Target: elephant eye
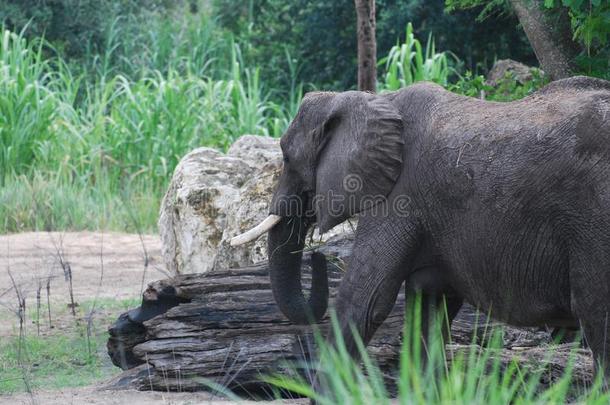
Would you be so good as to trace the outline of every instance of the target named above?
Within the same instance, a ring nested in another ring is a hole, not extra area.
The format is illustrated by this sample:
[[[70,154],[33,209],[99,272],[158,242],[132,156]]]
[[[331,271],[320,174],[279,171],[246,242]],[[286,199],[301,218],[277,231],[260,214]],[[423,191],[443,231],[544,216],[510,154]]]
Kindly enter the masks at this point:
[[[286,156],[283,157],[283,161],[285,164],[289,163],[289,158]]]

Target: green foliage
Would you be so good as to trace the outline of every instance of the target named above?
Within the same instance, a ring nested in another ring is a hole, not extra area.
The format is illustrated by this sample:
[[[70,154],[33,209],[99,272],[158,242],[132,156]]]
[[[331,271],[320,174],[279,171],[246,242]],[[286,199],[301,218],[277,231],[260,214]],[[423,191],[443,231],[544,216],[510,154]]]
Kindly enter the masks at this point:
[[[437,53],[435,49],[433,36],[429,35],[425,50],[414,34],[412,24],[408,23],[404,43],[395,45],[390,51],[388,55],[379,61],[379,65],[384,67],[383,79],[379,83],[380,90],[394,91],[420,81],[431,81],[439,84],[453,92],[464,95],[478,98],[482,96],[491,101],[510,101],[522,98],[532,93],[543,86],[547,81],[536,68],[531,68],[532,78],[521,84],[513,74],[509,73],[494,86],[487,84],[483,75],[474,74],[469,69],[464,75],[460,75],[456,69],[452,67],[450,62],[459,63],[458,59],[450,53],[445,52]],[[451,75],[457,75],[458,81],[450,83]]]
[[[4,31],[1,38],[0,51],[0,186],[5,173],[22,170],[35,156],[35,151],[38,146],[38,138],[43,139],[50,138],[50,128],[57,105],[57,101],[53,94],[41,82],[44,78],[49,64],[42,58],[41,45],[27,45],[25,40],[17,35]]]
[[[357,74],[356,18],[353,0],[324,1],[296,0],[288,2],[281,0],[253,0],[238,2],[231,0],[213,0],[213,14],[222,25],[251,46],[243,48],[244,54],[261,69],[261,79],[272,88],[280,89],[289,87],[288,69],[285,56],[286,50],[298,63],[298,78],[300,82],[309,83],[318,88],[344,90],[355,87]],[[477,11],[465,11],[450,15],[444,13],[444,0],[376,0],[376,30],[378,57],[384,57],[404,33],[404,28],[410,20],[414,23],[413,30],[419,36],[426,39],[433,31],[438,49],[450,49],[463,60],[467,68],[476,69],[479,64],[485,69],[491,66],[495,58],[512,58],[531,64],[536,60],[522,31],[516,29],[517,21],[513,15],[495,15],[480,23],[473,23]]]
[[[446,10],[449,12],[455,12],[459,10],[464,10],[468,9],[479,8],[480,11],[476,19],[477,21],[482,22],[487,18],[499,12],[501,13],[510,11],[510,6],[507,0],[445,0]]]
[[[610,79],[610,48],[608,40],[610,33],[610,3],[606,0],[531,0],[539,2],[541,7],[545,7],[550,13],[557,12],[567,9],[571,21],[573,37],[583,45],[584,50],[575,62],[582,68],[582,73]],[[483,20],[497,10],[507,11],[511,8],[506,0],[445,0],[446,9],[451,12],[478,7],[483,9],[476,19]]]
[[[514,75],[508,72],[505,77],[500,80],[493,87],[486,82],[484,75],[476,75],[469,71],[459,77],[457,81],[447,86],[448,90],[467,96],[479,98],[483,96],[486,100],[493,101],[502,101],[504,102],[517,100],[526,97],[547,84],[548,79],[541,75],[539,70],[532,68],[532,78],[523,83],[517,80]]]
[[[296,0],[288,2],[281,0],[252,0],[240,2],[229,0],[213,0],[213,15],[217,17],[220,24],[228,29],[242,41],[251,45],[243,50],[246,56],[262,69],[264,80],[273,88],[280,89],[288,87],[290,79],[287,75],[289,68],[286,58],[286,52],[293,58],[293,63],[298,63],[299,81],[312,83],[319,87],[348,88],[354,83],[356,74],[356,53],[355,14],[353,2],[346,0],[331,2]]]
[[[578,58],[577,62],[585,73],[610,79],[610,44],[608,40],[610,33],[610,3],[606,0],[544,0],[544,5],[547,9],[556,10],[563,7],[568,9],[574,36],[574,39],[578,40],[584,45],[585,50]]]
[[[492,90],[494,88],[486,84],[484,75],[475,75],[470,71],[466,71],[464,75],[460,75],[459,79],[454,83],[451,84],[448,89],[451,91],[465,96],[479,98],[486,93]]]
[[[546,379],[545,367],[521,365],[516,361],[511,361],[503,367],[501,357],[498,353],[502,348],[501,330],[490,331],[483,339],[474,339],[475,343],[488,342],[481,348],[474,344],[460,350],[453,351],[451,360],[447,359],[441,339],[434,339],[424,347],[420,339],[422,326],[410,314],[403,331],[403,343],[400,355],[399,373],[397,377],[398,397],[392,400],[385,387],[383,373],[370,357],[361,341],[356,342],[362,361],[362,366],[348,355],[344,342],[340,338],[335,349],[318,337],[320,360],[316,369],[328,390],[322,393],[313,391],[310,383],[296,371],[270,377],[266,380],[279,389],[294,392],[312,399],[321,405],[342,404],[500,404],[553,404],[566,403],[603,404],[610,400],[610,394],[603,389],[603,379],[599,378],[586,390],[571,387],[574,358],[570,361],[563,375],[549,387],[544,387],[540,382]],[[421,305],[416,304],[410,313],[421,313]],[[550,361],[554,352],[550,346],[548,356],[542,363]],[[433,334],[440,335],[440,320],[434,328]],[[336,336],[340,336],[336,320],[332,320]]]
[[[118,16],[127,15],[135,15],[142,16],[141,22],[146,21],[146,16],[158,11],[166,12],[180,5],[183,1],[161,0],[124,0],[110,1],[88,0],[54,0],[50,1],[30,0],[0,0],[0,21],[10,30],[18,32],[27,27],[26,34],[28,38],[36,38],[44,36],[69,57],[82,55],[93,50],[102,50],[107,40],[107,28]]]
[[[210,55],[206,49],[184,55],[173,54],[166,73],[149,68],[147,63],[134,74],[135,78],[113,73],[112,63],[107,60],[108,52],[100,58],[96,75],[77,73],[59,57],[43,58],[45,43],[38,41],[29,43],[21,36],[5,31],[0,44],[0,158],[0,222],[0,232],[34,229],[64,229],[103,228],[121,230],[154,230],[160,201],[179,159],[197,146],[208,146],[225,149],[242,134],[278,135],[283,132],[300,101],[303,89],[295,83],[289,98],[291,104],[284,108],[269,100],[269,93],[263,89],[258,70],[246,68],[239,46],[228,39],[228,43],[211,42],[210,49],[228,49],[226,60],[212,61],[203,69],[219,79],[203,76],[196,55]]]
[[[425,50],[423,50],[420,42],[415,37],[413,33],[413,25],[409,23],[406,29],[405,42],[392,47],[387,57],[383,58],[379,61],[379,65],[384,65],[386,73],[380,86],[382,90],[397,90],[419,81],[431,81],[447,87],[449,76],[451,72],[449,65],[447,53],[436,53],[434,42],[431,34],[429,35]]]
[[[610,3],[604,0],[591,0],[587,1],[581,0],[544,0],[544,6],[548,9],[566,7],[569,11],[575,38],[580,39],[590,51],[591,47],[605,46],[608,42],[608,37],[610,34]]]
[[[124,15],[108,24],[104,47],[98,51],[89,51],[81,58],[72,60],[71,67],[76,70],[103,76],[121,74],[133,80],[150,74],[156,71],[166,74],[171,70],[183,75],[190,75],[213,78],[225,78],[231,62],[231,54],[234,41],[231,36],[219,27],[210,16],[204,13],[194,14],[177,12],[169,15],[154,13],[147,15],[146,24],[142,25],[141,16],[132,14]]]

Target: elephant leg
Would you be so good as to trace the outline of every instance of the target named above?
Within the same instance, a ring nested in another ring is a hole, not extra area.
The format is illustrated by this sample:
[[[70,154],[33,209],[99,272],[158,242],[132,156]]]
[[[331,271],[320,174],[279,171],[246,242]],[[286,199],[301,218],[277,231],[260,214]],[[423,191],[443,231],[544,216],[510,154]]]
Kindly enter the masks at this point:
[[[589,251],[585,254],[571,256],[570,269],[571,306],[574,316],[578,319],[583,330],[586,342],[593,352],[597,372],[604,372],[606,384],[610,383],[610,302],[609,298],[610,288],[610,253],[601,250],[597,253]]]
[[[348,263],[348,269],[339,288],[336,304],[336,313],[341,335],[349,354],[355,358],[358,353],[355,339],[360,338],[365,345],[369,342],[376,330],[385,320],[394,306],[399,290],[405,279],[405,268],[410,266],[418,245],[415,226],[404,218],[395,219],[389,218],[377,218],[365,216],[360,219],[352,255]],[[335,337],[331,332],[329,339],[331,344],[337,343]],[[352,332],[358,333],[358,338]]]
[[[426,362],[430,356],[430,348],[434,347],[434,339],[443,339],[439,344],[443,346],[450,341],[450,330],[453,319],[455,318],[463,303],[463,299],[452,293],[437,293],[410,288],[409,286],[405,289],[407,320],[414,321],[419,316],[421,326],[420,335],[422,348],[421,353],[422,365]],[[421,310],[417,313],[412,307],[417,307],[416,303],[418,299],[421,304],[419,306]],[[417,338],[414,336],[407,336],[404,338],[411,339]]]
[[[366,346],[379,326],[383,323],[393,308],[406,274],[405,269],[410,267],[418,246],[415,226],[402,219],[395,220],[362,216],[359,222],[352,254],[348,262],[348,268],[339,288],[335,306],[338,328],[338,332],[331,328],[327,340],[328,344],[337,348],[340,337],[344,343],[345,350],[356,361],[359,357],[357,338]],[[314,390],[323,395],[328,391],[324,374],[318,372],[313,381]]]
[[[407,305],[407,315],[420,316],[421,333],[425,346],[435,334],[443,338],[443,343],[449,340],[451,323],[459,311],[463,303],[463,299],[456,294],[447,278],[447,271],[437,266],[430,265],[417,268],[410,272],[406,281],[405,294]],[[417,314],[412,313],[413,309],[414,299],[420,300],[421,313]],[[440,326],[441,334],[437,331]]]

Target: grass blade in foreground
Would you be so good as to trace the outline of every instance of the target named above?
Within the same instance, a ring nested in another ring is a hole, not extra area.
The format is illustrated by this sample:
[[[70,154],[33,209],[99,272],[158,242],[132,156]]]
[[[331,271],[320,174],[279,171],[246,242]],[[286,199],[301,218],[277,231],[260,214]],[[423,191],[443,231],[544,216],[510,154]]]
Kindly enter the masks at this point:
[[[439,339],[434,339],[424,348],[420,337],[421,326],[411,314],[421,311],[417,302],[406,319],[403,335],[403,343],[397,380],[384,375],[367,353],[362,342],[358,343],[363,365],[355,363],[348,355],[341,340],[336,348],[331,347],[316,334],[321,358],[316,367],[329,389],[323,393],[314,392],[309,381],[295,370],[290,376],[276,375],[266,378],[267,382],[282,390],[313,398],[321,404],[386,404],[392,401],[384,385],[390,381],[398,387],[397,401],[402,404],[539,404],[562,403],[601,404],[610,402],[610,393],[604,392],[601,378],[597,378],[591,387],[575,386],[573,376],[574,352],[578,348],[575,344],[570,359],[560,379],[550,386],[543,385],[542,380],[547,370],[546,366],[554,355],[554,347],[549,345],[547,357],[536,364],[525,364],[513,359],[506,363],[502,361],[502,330],[493,330],[484,347],[476,345],[463,346],[457,351],[452,345],[446,355]],[[333,316],[333,327],[338,331],[337,322]],[[435,328],[440,334],[440,319]]]

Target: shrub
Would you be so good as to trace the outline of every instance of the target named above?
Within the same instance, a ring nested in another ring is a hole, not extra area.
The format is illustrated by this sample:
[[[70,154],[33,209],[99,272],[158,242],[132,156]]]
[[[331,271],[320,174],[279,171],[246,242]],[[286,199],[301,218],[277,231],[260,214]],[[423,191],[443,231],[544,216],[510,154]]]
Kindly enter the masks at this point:
[[[548,82],[548,78],[541,75],[539,70],[533,68],[532,73],[532,78],[524,83],[520,82],[509,72],[493,87],[486,83],[484,76],[474,74],[469,70],[455,82],[451,84],[447,87],[450,91],[467,96],[480,98],[481,97],[491,101],[511,101],[523,98],[531,94],[542,87]]]
[[[385,67],[386,72],[380,84],[381,89],[386,90],[396,90],[419,81],[431,81],[444,86],[448,86],[448,79],[452,70],[449,66],[449,58],[445,52],[436,53],[434,42],[431,34],[430,34],[424,51],[419,41],[414,37],[412,24],[408,23],[406,30],[405,42],[392,47],[387,57],[381,59],[378,64]]]

